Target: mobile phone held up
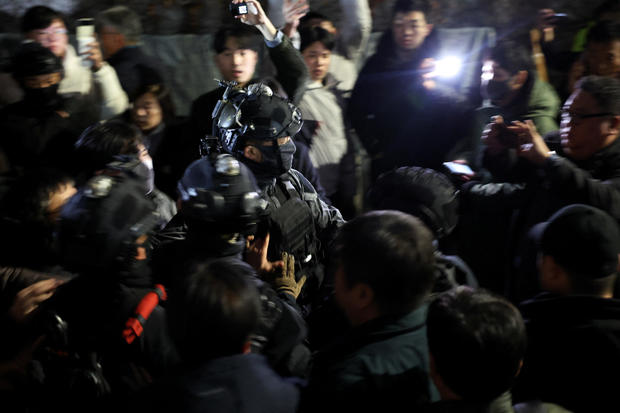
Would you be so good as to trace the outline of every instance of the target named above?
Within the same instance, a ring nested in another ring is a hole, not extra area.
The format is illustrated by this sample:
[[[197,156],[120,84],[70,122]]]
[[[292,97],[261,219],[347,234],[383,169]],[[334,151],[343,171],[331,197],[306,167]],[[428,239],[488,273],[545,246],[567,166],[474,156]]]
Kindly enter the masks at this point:
[[[89,49],[89,44],[95,40],[94,33],[94,18],[82,18],[77,20],[76,31],[76,37],[78,49],[78,53],[82,58],[82,65],[86,67],[92,67],[92,61],[87,58],[87,53]]]
[[[238,16],[248,14],[249,12],[248,6],[246,2],[243,2],[239,3],[230,3],[229,8],[230,11],[233,16]]]
[[[474,175],[474,171],[467,165],[462,163],[452,162],[444,162],[443,164],[446,169],[452,174],[457,175],[465,175],[472,176]]]

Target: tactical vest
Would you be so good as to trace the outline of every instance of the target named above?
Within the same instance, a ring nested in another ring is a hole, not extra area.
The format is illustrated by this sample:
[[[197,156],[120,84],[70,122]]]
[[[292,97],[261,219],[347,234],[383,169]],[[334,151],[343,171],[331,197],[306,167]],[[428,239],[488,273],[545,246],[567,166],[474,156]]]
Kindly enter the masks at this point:
[[[276,180],[274,190],[269,192],[269,219],[270,243],[268,253],[268,259],[273,262],[281,259],[282,252],[293,254],[295,259],[295,275],[298,280],[305,274],[309,280],[318,273],[315,271],[318,264],[317,253],[319,249],[319,242],[316,231],[312,210],[304,198],[306,194],[295,188],[291,180],[285,177]]]

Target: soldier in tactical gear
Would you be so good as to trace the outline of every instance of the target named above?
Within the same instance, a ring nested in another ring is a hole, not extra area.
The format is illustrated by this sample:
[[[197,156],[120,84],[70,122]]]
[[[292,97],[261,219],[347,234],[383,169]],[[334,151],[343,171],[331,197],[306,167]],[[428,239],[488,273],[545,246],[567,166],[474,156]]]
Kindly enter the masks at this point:
[[[300,281],[305,275],[307,282],[298,301],[304,306],[304,316],[311,310],[311,303],[320,296],[318,292],[323,280],[323,261],[327,249],[336,231],[344,222],[340,212],[322,201],[313,187],[303,175],[292,168],[295,145],[291,138],[302,128],[301,112],[291,103],[275,94],[263,84],[252,85],[247,89],[236,89],[234,84],[230,84],[213,112],[214,126],[223,148],[249,167],[256,177],[264,198],[268,202],[267,217],[255,238],[250,237],[245,258],[261,273],[275,272],[284,264],[280,259],[283,251],[295,257],[296,278]]]
[[[267,202],[260,197],[257,183],[249,168],[229,154],[212,154],[194,162],[187,168],[177,187],[179,193],[180,207],[179,212],[165,230],[158,234],[159,244],[155,251],[153,266],[156,278],[171,287],[171,296],[183,288],[183,283],[202,264],[211,259],[229,257],[241,259],[246,245],[246,237],[255,232],[257,225],[264,216]],[[258,327],[250,337],[251,351],[265,355],[271,366],[282,375],[305,375],[310,353],[303,343],[306,337],[306,327],[296,303],[299,289],[293,273],[294,262],[292,257],[285,256],[289,270],[278,277],[268,280],[273,286],[256,277],[251,277],[260,292],[262,314]]]
[[[127,321],[134,317],[143,297],[155,288],[149,267],[151,236],[159,220],[155,204],[143,195],[143,181],[124,173],[110,173],[106,170],[87,181],[62,209],[58,234],[63,267],[78,276],[60,286],[41,312],[41,323],[47,338],[46,346],[54,351],[39,354],[45,376],[42,389],[45,393],[41,398],[58,410],[62,405],[63,411],[108,411],[111,405],[147,384],[150,378],[160,376],[179,362],[173,343],[168,334],[164,307],[156,305],[140,322],[142,328],[133,341],[124,340],[124,327]]]

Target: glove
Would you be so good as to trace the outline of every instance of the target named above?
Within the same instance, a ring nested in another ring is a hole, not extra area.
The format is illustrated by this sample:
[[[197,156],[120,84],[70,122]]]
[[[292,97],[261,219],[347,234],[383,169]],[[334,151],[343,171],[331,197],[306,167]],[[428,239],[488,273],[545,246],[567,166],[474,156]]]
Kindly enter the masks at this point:
[[[283,292],[292,295],[297,299],[306,281],[306,277],[305,275],[297,282],[295,278],[295,263],[294,256],[284,252],[282,255],[283,266],[281,274],[273,279],[273,286],[277,292]]]

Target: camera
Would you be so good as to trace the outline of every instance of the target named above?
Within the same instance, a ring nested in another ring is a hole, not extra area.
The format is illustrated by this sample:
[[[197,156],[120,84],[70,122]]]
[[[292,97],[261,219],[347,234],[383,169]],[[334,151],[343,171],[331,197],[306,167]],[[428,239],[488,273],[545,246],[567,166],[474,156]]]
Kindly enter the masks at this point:
[[[246,2],[241,2],[243,3],[232,3],[229,5],[229,9],[232,15],[234,16],[238,16],[248,14],[249,10],[248,11],[248,6]]]

